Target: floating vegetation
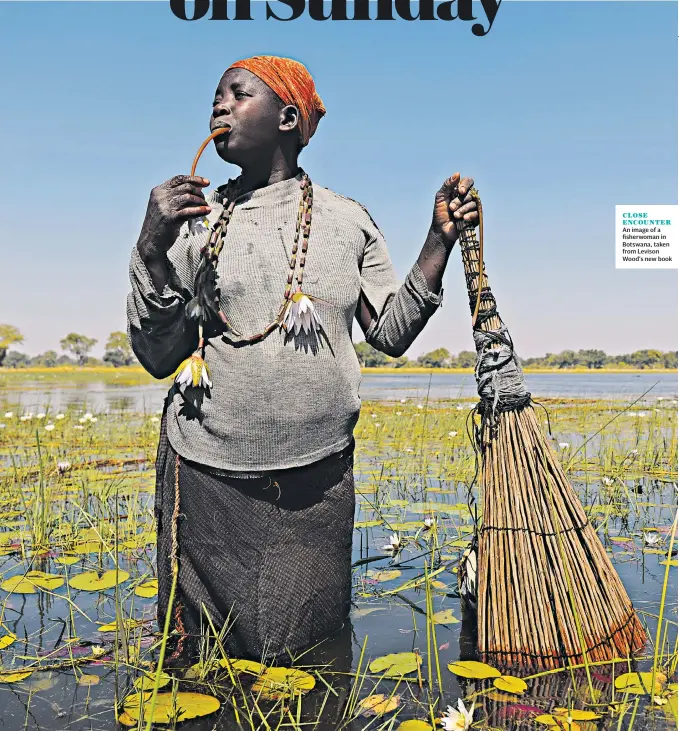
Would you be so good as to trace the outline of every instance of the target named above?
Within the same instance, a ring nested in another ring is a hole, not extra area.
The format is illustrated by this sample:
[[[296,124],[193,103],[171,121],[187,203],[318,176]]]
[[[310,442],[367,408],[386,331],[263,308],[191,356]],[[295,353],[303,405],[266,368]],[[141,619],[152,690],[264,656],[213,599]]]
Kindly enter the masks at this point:
[[[649,641],[641,657],[523,676],[474,661],[474,625],[459,599],[457,567],[474,531],[472,512],[480,506],[473,482],[477,463],[464,427],[470,400],[366,402],[356,430],[357,509],[354,536],[354,601],[350,621],[337,635],[296,657],[272,665],[224,655],[219,630],[203,627],[200,662],[188,669],[156,673],[161,636],[156,623],[154,465],[160,414],[137,413],[124,403],[107,413],[91,413],[86,404],[31,418],[14,404],[0,404],[0,512],[0,690],[5,728],[51,731],[128,728],[231,729],[288,729],[327,728],[357,731],[430,731],[461,720],[458,701],[473,715],[473,728],[503,729],[668,730],[677,727],[677,672],[676,533],[671,529],[676,509],[677,455],[676,404],[650,400],[633,408],[646,417],[630,416],[626,403],[585,399],[546,399],[555,447],[566,442],[569,449],[559,450],[564,467],[646,627]]]

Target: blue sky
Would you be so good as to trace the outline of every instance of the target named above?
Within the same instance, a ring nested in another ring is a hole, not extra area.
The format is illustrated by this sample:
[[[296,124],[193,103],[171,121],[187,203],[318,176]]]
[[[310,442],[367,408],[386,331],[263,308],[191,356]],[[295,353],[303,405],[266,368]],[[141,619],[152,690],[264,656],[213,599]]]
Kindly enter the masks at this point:
[[[290,23],[265,20],[261,3],[252,22],[183,22],[163,2],[0,2],[1,93],[0,144],[3,285],[0,294],[0,321],[17,325],[27,338],[21,349],[33,354],[52,348],[71,330],[99,338],[98,355],[110,331],[124,329],[128,258],[141,226],[150,188],[176,173],[187,172],[195,151],[207,133],[212,93],[224,69],[234,60],[256,54],[285,55],[305,62],[329,111],[300,161],[314,181],[364,203],[386,236],[395,268],[403,278],[420,251],[431,217],[432,199],[441,182],[455,170],[475,177],[485,206],[487,270],[503,316],[522,357],[595,346],[613,354],[652,346],[665,350],[677,348],[677,270],[617,271],[614,265],[614,205],[619,204],[673,204],[677,202],[677,4],[672,2],[503,2],[489,35],[478,39],[465,22],[317,22],[302,18]],[[459,251],[456,246],[444,278],[444,304],[409,351],[410,357],[442,345],[454,352],[473,347]],[[238,173],[208,150],[198,171],[217,184]]]

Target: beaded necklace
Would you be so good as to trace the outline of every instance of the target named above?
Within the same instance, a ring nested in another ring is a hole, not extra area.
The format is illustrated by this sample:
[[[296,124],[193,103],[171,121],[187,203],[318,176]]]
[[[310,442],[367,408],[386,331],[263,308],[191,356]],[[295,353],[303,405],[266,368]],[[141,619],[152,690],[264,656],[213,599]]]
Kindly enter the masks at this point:
[[[196,352],[182,363],[177,370],[176,379],[179,384],[198,386],[212,386],[204,359],[205,351],[205,326],[211,317],[216,316],[235,337],[231,344],[249,344],[261,341],[278,327],[289,333],[292,328],[298,334],[302,322],[306,322],[305,331],[311,325],[313,329],[319,329],[321,323],[314,310],[312,300],[318,299],[302,292],[304,270],[312,218],[313,188],[308,175],[301,168],[302,177],[300,181],[301,196],[298,211],[295,235],[293,243],[283,300],[276,316],[262,331],[253,335],[243,336],[229,321],[219,305],[220,294],[217,284],[218,279],[217,266],[240,190],[240,178],[235,181],[229,180],[222,196],[223,210],[211,229],[208,241],[200,250],[200,261],[194,281],[194,297],[186,306],[187,317],[198,321],[199,342]],[[293,282],[296,278],[297,284],[293,293]],[[300,241],[299,267],[297,264]]]

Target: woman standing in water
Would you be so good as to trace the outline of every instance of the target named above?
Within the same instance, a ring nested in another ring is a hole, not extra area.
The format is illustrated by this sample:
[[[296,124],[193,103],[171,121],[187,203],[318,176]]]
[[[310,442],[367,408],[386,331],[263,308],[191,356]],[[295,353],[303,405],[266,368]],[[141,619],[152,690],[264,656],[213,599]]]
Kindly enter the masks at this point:
[[[352,321],[357,317],[369,345],[392,356],[403,355],[441,303],[443,271],[457,236],[455,218],[478,222],[476,204],[467,193],[474,182],[455,173],[436,192],[432,220],[419,257],[402,284],[397,279],[381,232],[362,205],[313,183],[297,162],[326,111],[305,66],[295,61],[263,55],[234,63],[222,76],[214,98],[210,126],[229,130],[214,139],[218,156],[242,169],[239,177],[204,197],[205,178],[179,175],[153,189],[139,239],[132,253],[130,271],[132,290],[128,298],[128,329],[132,347],[143,366],[157,379],[178,373],[166,401],[157,459],[159,618],[162,624],[168,608],[174,561],[179,565],[176,599],[172,609],[179,654],[186,638],[197,638],[207,625],[206,612],[216,629],[228,625],[225,646],[231,656],[272,659],[303,649],[341,627],[349,613],[351,593],[351,550],[354,512],[353,431],[359,415],[360,368],[351,339]]]

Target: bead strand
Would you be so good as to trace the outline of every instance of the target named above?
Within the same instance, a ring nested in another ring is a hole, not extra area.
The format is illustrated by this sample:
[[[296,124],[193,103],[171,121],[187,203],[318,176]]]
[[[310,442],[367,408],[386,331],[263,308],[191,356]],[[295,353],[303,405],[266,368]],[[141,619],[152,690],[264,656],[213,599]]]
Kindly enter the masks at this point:
[[[283,296],[283,301],[275,319],[265,327],[263,331],[252,336],[244,337],[232,326],[219,306],[218,297],[215,302],[219,316],[226,327],[243,343],[252,343],[261,340],[280,325],[293,294],[292,285],[296,273],[297,291],[301,291],[305,261],[309,243],[313,201],[313,187],[308,175],[304,172],[300,183],[301,195],[286,284]],[[207,244],[201,249],[201,253],[216,270],[219,258],[224,245],[228,226],[233,214],[238,195],[238,181],[229,181],[223,197],[224,207],[212,230]],[[204,322],[198,322],[201,333],[201,344],[203,344],[202,332]],[[299,267],[297,267],[297,258],[301,237],[301,250],[299,258]]]

